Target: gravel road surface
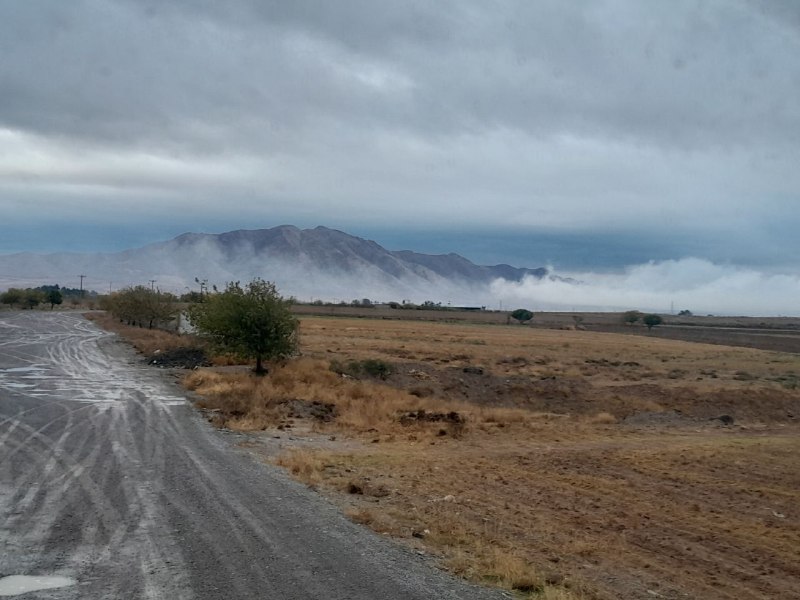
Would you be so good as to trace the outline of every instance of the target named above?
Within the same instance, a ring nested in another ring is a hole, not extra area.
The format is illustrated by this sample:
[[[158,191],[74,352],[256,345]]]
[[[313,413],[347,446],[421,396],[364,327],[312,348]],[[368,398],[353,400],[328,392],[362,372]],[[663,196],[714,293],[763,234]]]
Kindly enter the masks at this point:
[[[507,597],[502,593],[475,588],[436,570],[427,560],[345,520],[332,505],[270,466],[259,463],[233,447],[232,436],[211,429],[163,374],[143,365],[126,345],[78,315],[29,311],[0,313],[0,578],[22,575],[64,577],[76,583],[64,587],[30,592],[19,598],[82,599],[119,598],[214,599],[483,599]]]

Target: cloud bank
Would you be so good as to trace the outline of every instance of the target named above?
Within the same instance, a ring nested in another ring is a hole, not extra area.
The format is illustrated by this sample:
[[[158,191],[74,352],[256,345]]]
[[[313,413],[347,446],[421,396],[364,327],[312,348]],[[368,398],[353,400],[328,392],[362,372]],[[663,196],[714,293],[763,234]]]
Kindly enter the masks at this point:
[[[491,285],[491,293],[495,298],[503,300],[505,306],[519,305],[541,310],[618,311],[634,309],[664,313],[688,309],[697,314],[780,316],[800,316],[800,274],[765,273],[754,269],[713,263],[703,259],[689,258],[649,263],[630,267],[620,274],[572,273],[553,273],[571,278],[567,280],[553,278],[538,279],[527,278],[520,282],[497,280]]]
[[[452,0],[424,3],[362,1],[182,0],[39,0],[0,3],[0,247],[4,251],[52,249],[71,232],[72,239],[132,239],[135,230],[141,243],[188,230],[215,231],[288,222],[304,226],[324,225],[366,234],[389,224],[399,232],[479,231],[499,239],[510,230],[533,236],[645,232],[677,260],[685,238],[717,240],[713,261],[740,256],[742,245],[759,248],[760,263],[798,267],[800,212],[800,138],[800,8],[797,2],[752,0],[598,1]],[[470,256],[470,238],[450,249]],[[515,265],[529,262],[511,254],[502,259]],[[657,257],[645,250],[636,263]]]

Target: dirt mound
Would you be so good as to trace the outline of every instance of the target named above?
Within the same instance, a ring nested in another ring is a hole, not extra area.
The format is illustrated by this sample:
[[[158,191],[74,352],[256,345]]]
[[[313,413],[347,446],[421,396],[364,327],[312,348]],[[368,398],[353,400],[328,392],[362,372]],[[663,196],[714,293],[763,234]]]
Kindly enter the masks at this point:
[[[211,366],[211,363],[206,355],[205,351],[199,348],[185,347],[159,352],[157,352],[147,359],[148,364],[162,368],[176,368],[193,369],[206,366]]]

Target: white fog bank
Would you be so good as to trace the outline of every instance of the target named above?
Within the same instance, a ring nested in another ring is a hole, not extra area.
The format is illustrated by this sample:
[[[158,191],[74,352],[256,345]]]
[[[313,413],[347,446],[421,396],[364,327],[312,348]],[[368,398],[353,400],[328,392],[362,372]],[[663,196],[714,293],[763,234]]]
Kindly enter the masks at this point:
[[[502,301],[504,306],[525,306],[537,310],[619,311],[633,309],[666,313],[671,311],[689,310],[697,314],[772,316],[800,316],[800,273],[766,273],[751,268],[716,264],[703,259],[686,258],[631,266],[619,274],[577,273],[552,272],[555,277],[541,279],[527,278],[520,282],[511,282],[498,279],[491,284],[491,292],[496,302]]]

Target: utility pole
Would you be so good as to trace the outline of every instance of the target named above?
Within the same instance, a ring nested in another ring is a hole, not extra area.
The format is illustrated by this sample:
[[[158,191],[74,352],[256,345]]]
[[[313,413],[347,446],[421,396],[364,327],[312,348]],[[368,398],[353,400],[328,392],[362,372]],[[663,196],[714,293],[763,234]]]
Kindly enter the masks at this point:
[[[157,280],[149,280],[149,281],[151,285],[151,291],[154,291],[154,285]]]
[[[82,297],[84,296],[83,289],[83,284],[84,278],[88,277],[87,276],[82,274],[80,276],[79,274],[80,280],[80,296]]]
[[[202,280],[197,277],[194,278],[195,282],[199,284],[200,290],[200,297],[202,301],[202,299],[204,292],[207,292],[207,287],[208,279],[204,279]]]

